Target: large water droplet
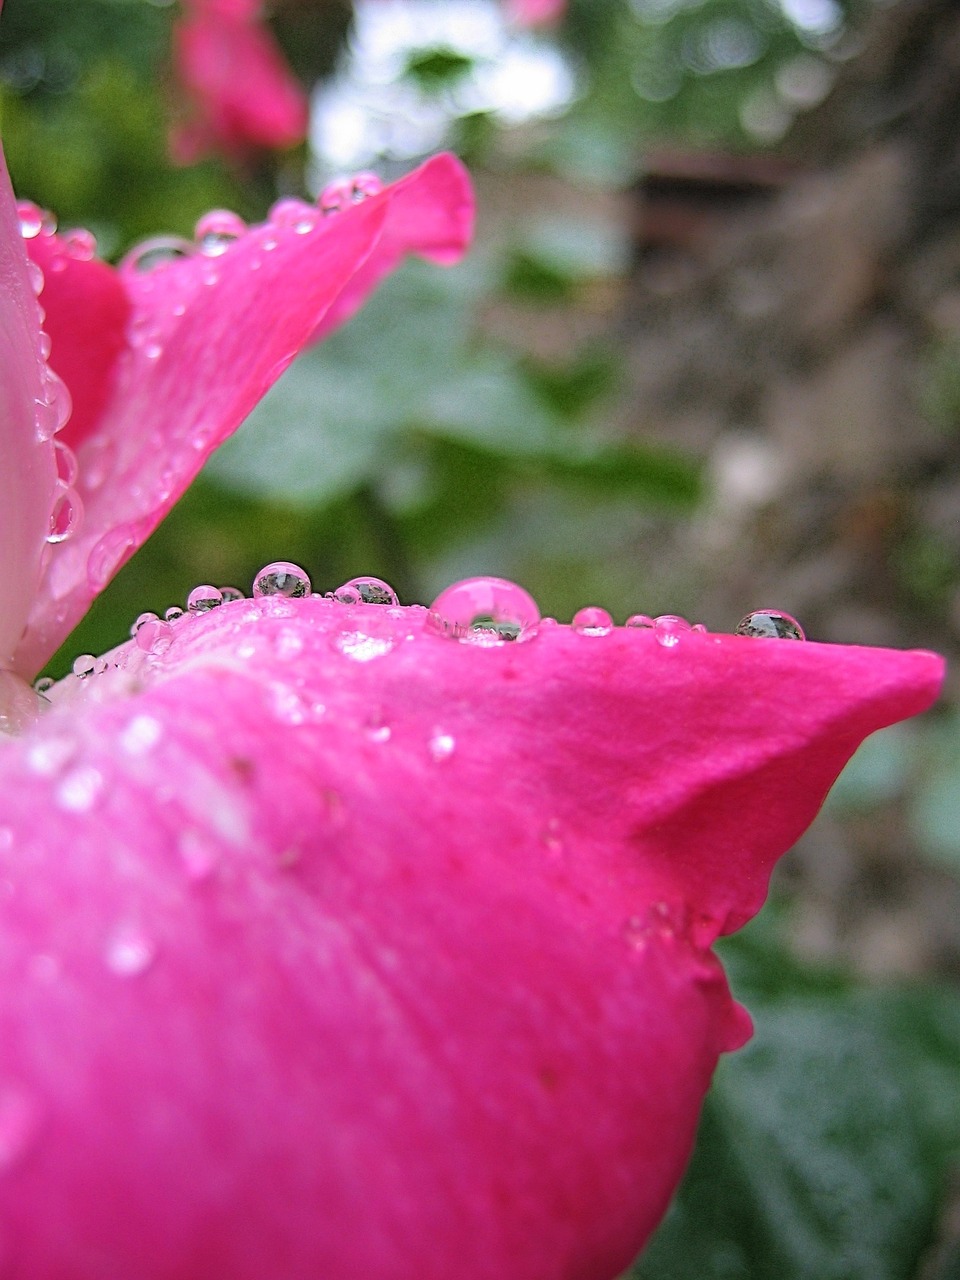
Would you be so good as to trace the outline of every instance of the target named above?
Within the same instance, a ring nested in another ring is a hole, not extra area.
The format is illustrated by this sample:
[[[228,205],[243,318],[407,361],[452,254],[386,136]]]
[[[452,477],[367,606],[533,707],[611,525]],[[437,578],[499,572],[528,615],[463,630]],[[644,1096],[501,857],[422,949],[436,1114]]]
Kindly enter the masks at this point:
[[[58,486],[49,520],[49,529],[46,539],[47,543],[56,544],[64,542],[76,532],[82,519],[83,509],[81,499],[73,488]]]
[[[111,972],[121,977],[133,977],[144,973],[154,961],[156,954],[155,943],[140,930],[132,926],[124,926],[117,930],[108,941],[104,955],[105,961]]]
[[[687,620],[678,615],[660,615],[655,619],[654,626],[655,638],[660,645],[667,648],[674,648],[679,644],[683,635],[692,632],[692,626]]]
[[[427,628],[442,636],[482,646],[492,646],[513,641],[527,641],[536,635],[540,620],[538,605],[525,590],[513,582],[495,577],[479,577],[455,583],[442,592],[432,604],[426,619]]]
[[[575,632],[582,635],[598,637],[608,635],[613,629],[613,620],[609,612],[602,608],[594,606],[587,606],[577,611],[572,620],[572,627]]]
[[[133,247],[120,262],[120,270],[130,270],[140,273],[147,273],[175,262],[187,259],[194,255],[195,246],[183,238],[174,236],[156,236],[141,242]]]
[[[198,614],[206,612],[222,604],[222,594],[217,587],[207,584],[201,584],[194,588],[187,597],[187,609],[192,614]]]
[[[805,633],[797,620],[790,615],[779,610],[763,609],[749,613],[741,620],[736,629],[736,634],[750,637],[798,640],[805,640]]]
[[[381,579],[373,577],[356,577],[345,583],[334,592],[334,599],[345,604],[367,604],[397,606],[399,602],[396,594],[390,585]]]
[[[243,219],[237,213],[223,209],[216,209],[202,216],[197,222],[195,228],[195,239],[201,253],[208,257],[216,257],[221,255],[244,234],[247,228]]]
[[[288,598],[304,598],[312,592],[310,578],[302,568],[289,562],[272,562],[260,570],[254,581],[252,591],[254,597],[277,596]]]

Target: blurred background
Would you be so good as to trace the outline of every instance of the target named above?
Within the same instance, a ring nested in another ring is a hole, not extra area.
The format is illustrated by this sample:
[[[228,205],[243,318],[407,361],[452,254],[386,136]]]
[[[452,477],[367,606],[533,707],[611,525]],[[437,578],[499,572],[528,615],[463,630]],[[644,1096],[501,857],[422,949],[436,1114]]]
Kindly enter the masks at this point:
[[[77,654],[118,644],[139,612],[180,603],[198,581],[249,585],[257,568],[275,557],[302,563],[322,591],[364,572],[388,578],[405,602],[427,602],[453,579],[487,572],[519,580],[561,621],[588,603],[614,614],[677,612],[721,632],[761,605],[789,610],[816,640],[934,648],[955,659],[960,641],[960,8],[946,0],[527,0],[278,0],[260,10],[251,0],[6,0],[0,32],[0,109],[4,144],[17,193],[94,232],[108,259],[157,231],[189,236],[200,214],[222,205],[256,221],[280,194],[315,196],[332,177],[372,168],[390,180],[436,149],[453,148],[468,162],[478,187],[478,243],[464,264],[449,271],[408,263],[345,329],[299,359],[96,605],[49,671],[61,676]],[[841,779],[819,822],[782,864],[768,911],[724,949],[735,991],[753,1010],[759,1033],[748,1050],[721,1065],[687,1181],[635,1276],[644,1280],[942,1280],[960,1279],[960,692],[955,661],[938,711],[869,741]],[[278,110],[260,115],[241,89],[246,58],[264,74]],[[202,40],[224,41],[225,76],[206,75]]]

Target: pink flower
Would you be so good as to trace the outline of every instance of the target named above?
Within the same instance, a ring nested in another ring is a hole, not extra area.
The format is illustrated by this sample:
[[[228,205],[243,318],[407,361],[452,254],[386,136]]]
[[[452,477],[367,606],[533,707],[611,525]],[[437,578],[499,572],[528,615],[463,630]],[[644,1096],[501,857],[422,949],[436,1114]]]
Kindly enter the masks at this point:
[[[202,227],[208,250],[143,272],[88,260],[89,243],[39,231],[25,243],[42,270],[53,363],[72,386],[74,459],[50,441],[65,399],[48,378],[10,189],[0,189],[1,482],[3,710],[22,731],[0,743],[0,1268],[5,1280],[409,1280],[589,1280],[615,1276],[651,1233],[681,1175],[717,1055],[742,1044],[750,1029],[709,946],[760,907],[773,861],[809,823],[835,775],[865,734],[928,706],[943,674],[936,656],[648,629],[539,625],[533,601],[507,583],[456,587],[427,610],[394,607],[383,586],[316,596],[293,566],[265,573],[257,594],[168,622],[149,620],[87,678],[61,681],[38,719],[25,684],[83,609],[299,347],[340,319],[407,248],[445,261],[460,252],[471,222],[469,192],[457,162],[442,156],[399,184],[321,222],[311,207],[285,204],[266,226],[242,232],[223,215]],[[50,516],[82,498],[84,523],[62,542],[46,544]],[[519,640],[470,623],[494,614]]]
[[[186,13],[175,22],[173,34],[173,63],[175,75],[187,98],[192,118],[174,131],[172,143],[175,156],[181,163],[190,163],[213,149],[235,160],[261,149],[284,149],[302,142],[306,134],[308,110],[305,92],[294,77],[262,19],[258,0],[184,0]]]
[[[508,14],[514,21],[527,26],[547,25],[559,21],[566,9],[566,0],[505,0],[505,6]]]

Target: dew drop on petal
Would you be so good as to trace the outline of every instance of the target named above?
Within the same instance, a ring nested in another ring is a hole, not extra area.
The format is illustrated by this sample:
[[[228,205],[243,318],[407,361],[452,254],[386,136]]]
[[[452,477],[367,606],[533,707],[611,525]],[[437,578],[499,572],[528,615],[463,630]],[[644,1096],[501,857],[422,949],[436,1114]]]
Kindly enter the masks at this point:
[[[588,606],[576,611],[571,624],[574,631],[582,635],[599,637],[608,635],[613,630],[613,621],[609,612],[602,608],[594,606]]]
[[[334,599],[341,603],[350,604],[358,603],[380,605],[397,606],[399,602],[396,594],[390,585],[381,579],[373,577],[356,577],[341,586],[333,593]]]
[[[86,812],[93,808],[102,790],[104,783],[103,775],[94,766],[80,766],[65,774],[56,790],[56,802],[62,809],[72,812]]]
[[[172,263],[192,257],[195,252],[195,246],[181,237],[173,236],[156,236],[141,242],[133,247],[120,262],[120,270],[130,270],[140,273],[148,273]]]
[[[158,621],[158,614],[147,611],[138,615],[131,627],[129,633],[131,636],[135,636],[141,627],[147,623]]]
[[[361,171],[354,175],[351,181],[351,198],[354,203],[358,203],[369,197],[379,194],[384,189],[384,183],[378,174],[370,171]]]
[[[253,585],[252,592],[254,597],[278,596],[288,598],[304,598],[312,592],[310,578],[302,568],[289,562],[272,562],[261,569],[256,576]]]
[[[120,977],[134,977],[144,973],[154,961],[156,954],[155,944],[140,930],[132,927],[124,927],[116,931],[108,940],[104,955],[105,962],[110,971]]]
[[[29,281],[32,291],[36,297],[39,297],[43,290],[45,282],[43,270],[40,265],[31,259],[28,259],[26,263],[27,272]]]
[[[77,531],[82,518],[83,510],[81,499],[74,489],[59,485],[49,519],[49,529],[46,539],[47,543],[56,544],[64,542]]]
[[[185,610],[178,605],[172,605],[165,610],[164,615],[165,620],[171,623],[176,621],[184,616]]]
[[[317,205],[323,215],[328,216],[340,212],[353,203],[353,178],[341,178],[333,181],[324,186],[317,199]]]
[[[275,226],[290,228],[300,234],[305,234],[314,229],[317,224],[317,210],[311,205],[299,199],[293,198],[284,198],[271,205],[269,212],[269,219]]]
[[[655,625],[655,621],[653,617],[642,614],[634,614],[627,618],[625,625],[628,627],[639,628],[653,629]]]
[[[146,621],[136,629],[135,642],[138,648],[147,653],[158,655],[170,647],[173,638],[171,625],[169,621],[163,621],[156,619]]]
[[[96,255],[97,243],[95,235],[87,229],[78,228],[68,231],[61,239],[61,245],[68,256],[76,260],[88,261]]]
[[[49,359],[52,349],[52,340],[46,331],[40,330],[38,336],[38,345],[40,354],[44,361]]]
[[[66,385],[60,377],[47,367],[44,374],[43,397],[36,400],[36,423],[37,435],[40,440],[49,440],[66,425],[72,411],[72,398]]]
[[[200,252],[206,257],[216,257],[221,255],[244,234],[247,228],[244,220],[237,213],[223,209],[215,209],[202,216],[197,222],[195,228],[195,239]]]
[[[231,601],[241,600],[245,598],[243,592],[238,588],[231,586],[221,586],[220,589],[223,603],[233,602]]]
[[[538,605],[525,590],[511,581],[493,577],[479,577],[458,582],[445,589],[432,604],[426,618],[426,626],[436,634],[461,641],[487,647],[513,641],[525,641],[535,637],[540,621]]]
[[[439,763],[449,760],[453,754],[456,746],[455,739],[451,734],[440,729],[436,729],[429,738],[428,749],[433,760]]]
[[[187,598],[187,609],[192,614],[198,614],[206,612],[221,605],[223,600],[221,591],[216,587],[208,584],[202,584],[192,589]]]
[[[692,631],[692,626],[687,620],[678,615],[659,615],[654,622],[654,631],[657,642],[662,646],[668,648],[674,648],[679,644],[683,635]]]
[[[78,463],[75,455],[72,450],[60,440],[54,440],[54,448],[58,479],[63,486],[68,488],[76,484],[79,472]]]
[[[79,679],[83,679],[88,677],[94,673],[97,661],[94,655],[88,654],[82,654],[75,658],[72,664],[72,673]]]
[[[769,609],[762,609],[750,613],[741,620],[736,629],[736,634],[749,637],[801,640],[805,640],[805,633],[797,620],[790,615],[779,610]]]
[[[17,202],[17,211],[21,236],[25,239],[32,239],[37,237],[44,228],[44,211],[32,202],[23,200]]]
[[[33,685],[34,690],[39,696],[44,696],[52,689],[56,682],[55,678],[48,676],[38,678]]]

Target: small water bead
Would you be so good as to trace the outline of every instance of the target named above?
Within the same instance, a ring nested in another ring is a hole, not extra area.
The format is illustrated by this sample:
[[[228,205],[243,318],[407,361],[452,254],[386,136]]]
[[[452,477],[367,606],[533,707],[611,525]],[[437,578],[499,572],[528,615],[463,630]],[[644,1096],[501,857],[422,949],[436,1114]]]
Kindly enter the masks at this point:
[[[49,216],[33,202],[23,200],[17,202],[17,211],[21,236],[25,239],[34,239],[44,230],[45,217]]]
[[[305,234],[313,230],[317,224],[317,210],[311,205],[299,199],[293,198],[284,198],[271,205],[269,212],[269,219],[276,226],[289,228],[300,234]]]
[[[805,633],[797,620],[790,615],[778,610],[762,609],[750,613],[741,620],[736,629],[738,635],[760,638],[805,640]]]
[[[431,736],[428,745],[428,749],[432,759],[439,763],[449,760],[454,753],[456,745],[455,738],[450,734],[437,728]]]
[[[683,635],[692,632],[692,625],[685,619],[678,615],[659,615],[654,622],[654,632],[657,643],[666,648],[674,648],[679,644]]]
[[[510,581],[493,577],[479,577],[461,581],[450,586],[435,599],[427,615],[426,628],[439,635],[460,641],[486,647],[517,641],[526,641],[536,636],[540,620],[539,608],[531,596],[520,586]]]
[[[61,239],[61,245],[68,256],[76,260],[87,261],[92,260],[96,253],[97,243],[95,235],[87,229],[78,228],[69,231]]]
[[[173,263],[191,258],[195,252],[195,246],[181,237],[173,236],[156,236],[141,242],[133,247],[120,262],[120,269],[133,271],[139,273],[148,273]]]
[[[195,239],[200,252],[206,257],[217,257],[226,252],[229,247],[245,234],[247,227],[246,222],[237,214],[227,209],[215,209],[201,217],[197,222],[195,228]]]
[[[49,529],[45,540],[52,545],[64,542],[76,532],[82,519],[83,509],[81,500],[74,489],[59,485],[49,519]]]
[[[593,606],[588,606],[576,611],[571,624],[574,631],[582,635],[598,637],[609,635],[613,628],[613,621],[609,612],[602,608]]]
[[[38,336],[38,343],[40,355],[44,361],[49,359],[52,349],[52,341],[49,334],[45,330],[40,330]]]
[[[39,696],[44,696],[52,689],[56,682],[54,678],[49,676],[44,676],[36,680],[33,685],[34,690]]]
[[[53,370],[47,367],[44,372],[42,397],[36,400],[36,422],[38,438],[42,440],[50,439],[65,426],[72,412],[72,397],[65,383]]]
[[[172,629],[170,623],[155,618],[146,621],[136,629],[135,641],[138,648],[147,653],[160,654],[168,648],[172,642]]]
[[[232,586],[221,586],[220,589],[223,603],[226,603],[245,599],[244,594],[240,589]]]
[[[255,578],[252,590],[253,596],[257,598],[276,596],[292,599],[299,599],[308,596],[312,590],[310,578],[302,568],[289,562],[272,562],[261,569]]]
[[[201,584],[194,588],[187,597],[187,610],[194,615],[206,612],[221,605],[223,600],[221,591],[216,587],[208,584]]]
[[[356,577],[341,586],[332,594],[334,599],[343,604],[364,604],[383,605],[395,607],[399,603],[397,595],[389,584],[379,578],[371,577]]]
[[[26,265],[30,287],[36,298],[43,292],[45,281],[43,270],[38,263],[28,258]]]
[[[341,178],[328,183],[322,190],[317,198],[317,205],[324,216],[335,214],[350,206],[353,202],[353,180],[349,178]]]
[[[371,171],[361,171],[354,175],[351,182],[352,190],[352,199],[354,203],[358,203],[369,197],[379,194],[384,188],[384,182],[379,175]]]
[[[79,679],[84,679],[94,674],[97,663],[96,657],[91,654],[83,654],[75,658],[72,664],[72,671],[75,677]]]
[[[58,479],[63,486],[68,488],[76,484],[79,472],[79,466],[75,455],[70,448],[59,440],[54,440],[54,450]]]
[[[655,625],[655,619],[649,615],[639,614],[634,614],[627,618],[625,625],[628,627],[648,629],[653,629]]]
[[[167,608],[164,613],[164,617],[166,621],[171,623],[176,621],[184,616],[185,610],[179,606],[174,605]]]

